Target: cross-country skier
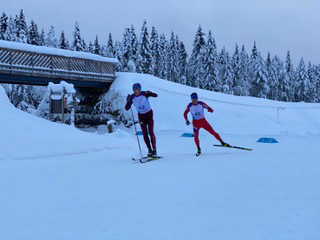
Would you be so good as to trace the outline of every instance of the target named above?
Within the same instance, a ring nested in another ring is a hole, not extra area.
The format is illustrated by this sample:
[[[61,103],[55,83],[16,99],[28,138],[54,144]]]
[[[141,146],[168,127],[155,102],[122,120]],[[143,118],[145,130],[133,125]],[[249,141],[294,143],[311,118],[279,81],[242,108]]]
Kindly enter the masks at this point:
[[[153,111],[151,108],[148,98],[151,97],[157,97],[157,94],[150,91],[141,91],[141,86],[139,83],[135,83],[132,88],[134,93],[127,96],[127,102],[125,107],[126,111],[130,109],[132,104],[137,108],[139,121],[143,134],[145,143],[148,149],[148,157],[157,158],[156,139],[154,132],[154,126]],[[149,133],[151,140],[151,145],[148,135]],[[151,146],[152,143],[152,148]]]
[[[194,140],[198,149],[197,154],[197,156],[201,154],[200,142],[199,141],[199,131],[202,127],[203,128],[214,136],[223,146],[230,147],[230,145],[224,142],[223,141],[218,133],[215,132],[211,126],[207,121],[204,116],[204,109],[208,110],[211,114],[214,110],[205,103],[201,101],[198,100],[198,96],[197,93],[193,93],[192,92],[191,97],[192,102],[188,104],[188,105],[184,113],[184,117],[186,121],[186,125],[190,125],[187,114],[191,112],[193,120],[192,123],[193,124]]]

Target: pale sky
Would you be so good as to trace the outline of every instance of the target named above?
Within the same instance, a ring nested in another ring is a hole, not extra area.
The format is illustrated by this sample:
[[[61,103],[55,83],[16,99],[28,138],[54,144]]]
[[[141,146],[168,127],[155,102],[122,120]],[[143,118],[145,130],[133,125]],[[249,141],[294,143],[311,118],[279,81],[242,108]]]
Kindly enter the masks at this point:
[[[80,23],[81,33],[87,43],[98,34],[101,43],[106,43],[108,33],[111,32],[114,38],[120,40],[125,28],[133,24],[139,35],[143,20],[147,19],[149,31],[154,25],[159,33],[165,33],[168,40],[172,29],[185,44],[190,55],[195,32],[200,23],[204,31],[212,30],[219,49],[225,46],[232,54],[236,43],[245,45],[249,53],[255,40],[259,49],[265,57],[268,51],[273,55],[278,54],[284,61],[287,50],[290,50],[292,58],[296,64],[302,56],[307,61],[311,61],[315,64],[320,64],[320,0],[314,0],[151,0],[147,1],[139,0],[53,0],[0,0],[1,11],[13,16],[23,8],[27,18],[27,24],[33,18],[40,28],[48,30],[50,25],[55,26],[57,37],[63,28],[71,42],[75,20]]]

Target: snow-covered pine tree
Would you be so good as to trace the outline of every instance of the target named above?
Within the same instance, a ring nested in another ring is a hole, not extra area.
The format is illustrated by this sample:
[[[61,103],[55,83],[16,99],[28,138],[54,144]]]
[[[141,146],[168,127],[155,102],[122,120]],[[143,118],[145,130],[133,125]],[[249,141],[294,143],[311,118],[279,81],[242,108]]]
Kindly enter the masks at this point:
[[[16,31],[17,41],[23,43],[27,43],[27,37],[28,29],[23,10],[21,8],[19,16],[16,16]]]
[[[30,86],[32,85],[28,85],[12,84],[14,85],[10,85],[10,87],[6,87],[6,92],[8,96],[8,97],[14,106],[24,111],[28,111],[29,108],[35,109],[38,106],[39,102],[37,101],[39,98],[35,91],[36,88],[40,88],[41,87]]]
[[[80,27],[78,22],[75,23],[75,28],[73,36],[74,36],[73,42],[72,45],[72,50],[77,51],[84,51],[85,49],[83,48],[81,35],[80,31]]]
[[[58,48],[58,41],[55,35],[55,31],[53,26],[51,25],[48,32],[46,40],[46,45],[47,47]]]
[[[225,60],[226,56],[226,51],[224,46],[220,51],[218,55],[217,61],[218,67],[218,76],[222,83],[223,85],[223,78],[225,69],[226,59]]]
[[[267,55],[266,62],[265,60],[266,68],[267,72],[268,70],[268,73],[271,73],[271,69],[272,61],[270,52],[268,52]]]
[[[222,85],[218,75],[218,57],[216,44],[211,31],[209,31],[207,39],[206,48],[206,52],[203,59],[203,74],[204,84],[203,88],[208,90],[220,92],[222,87]]]
[[[269,92],[267,73],[264,59],[263,58],[257,48],[256,43],[255,41],[254,44],[250,58],[249,72],[249,76],[251,84],[249,92],[251,96],[257,97],[266,98]]]
[[[272,63],[271,56],[270,52],[268,52],[267,57],[265,61],[266,70],[267,76],[267,85],[270,87],[272,84],[272,77],[271,79],[272,71]],[[271,99],[271,90],[273,89],[270,89],[269,94],[268,92],[267,98]]]
[[[6,38],[5,34],[7,30],[8,22],[8,18],[5,12],[4,11],[0,19],[0,40],[6,40]]]
[[[108,57],[108,54],[107,45],[101,44],[101,56],[106,57]]]
[[[117,41],[115,41],[114,49],[115,51],[115,58],[117,58],[119,62],[118,63],[117,68],[116,70],[120,72],[121,72],[125,71],[123,69],[122,63],[123,63],[122,57],[123,59],[122,48],[121,42]]]
[[[279,57],[275,56],[275,57],[273,60],[273,69],[274,73],[273,74],[277,76],[273,76],[274,79],[278,79],[279,84],[278,87],[278,93],[272,94],[276,96],[275,100],[284,101],[286,102],[289,101],[289,95],[288,95],[291,90],[290,88],[290,84],[287,72],[283,62],[281,61]]]
[[[112,35],[110,32],[108,36],[107,49],[107,55],[105,56],[110,57],[112,57],[110,58],[114,57],[115,53],[114,48]]]
[[[45,33],[44,29],[42,29],[40,34],[39,35],[39,46],[45,46],[45,41],[46,43],[45,37]]]
[[[101,47],[99,43],[98,35],[97,34],[94,42],[94,49],[93,53],[99,55],[101,55]]]
[[[162,34],[160,35],[159,46],[160,62],[159,65],[159,77],[163,79],[168,79],[166,78],[168,74],[167,71],[167,50],[166,52],[167,46],[167,42],[166,38],[164,34]]]
[[[113,34],[109,33],[107,41],[107,45],[101,45],[101,55],[105,57],[108,57],[113,58],[115,55],[113,40],[112,35]]]
[[[159,77],[160,75],[160,61],[159,42],[159,37],[157,32],[154,26],[153,25],[150,38],[151,50],[151,67],[153,75]]]
[[[202,73],[202,69],[203,69],[202,65],[204,56],[206,51],[206,43],[204,37],[205,34],[202,32],[202,28],[200,24],[195,35],[195,38],[193,44],[193,48],[191,56],[188,63],[187,78],[187,85],[195,87],[201,87],[201,83],[203,78]]]
[[[291,60],[290,53],[288,50],[285,64],[285,83],[289,86],[285,89],[288,89],[288,92],[284,95],[287,95],[287,99],[283,99],[283,101],[297,101],[294,99],[295,93],[294,95],[295,89],[295,74],[293,65]]]
[[[255,40],[254,43],[254,45],[252,49],[252,51],[250,56],[249,69],[248,68],[249,72],[249,81],[251,85],[254,78],[255,73],[254,72],[254,67],[259,54],[256,44]],[[250,94],[251,96],[251,91]],[[251,90],[251,87],[250,88]]]
[[[81,41],[81,45],[84,52],[89,52],[88,47],[84,39],[82,37]]]
[[[243,78],[242,80],[241,69],[240,53],[239,48],[237,43],[236,45],[234,54],[233,54],[231,62],[233,71],[233,83],[232,88],[233,86],[233,91],[234,95],[241,96],[244,91],[242,84]]]
[[[141,32],[141,36],[140,37],[138,54],[137,61],[137,71],[141,73],[150,74],[152,74],[151,63],[151,50],[150,46],[149,37],[146,20],[144,20]]]
[[[14,23],[15,29],[16,39],[18,39],[18,34],[19,36],[18,29],[19,24],[20,26],[19,20],[19,16],[17,15],[15,15],[14,19],[15,25]]]
[[[270,81],[269,80],[270,86],[269,84],[270,90],[268,96],[269,99],[276,100],[281,100],[286,98],[286,92],[288,92],[287,86],[288,88],[288,86],[285,81],[284,74],[284,64],[277,55],[272,58],[271,63],[270,71],[269,74],[268,72]]]
[[[252,61],[252,72],[253,76],[251,88],[251,96],[262,98],[266,98],[268,94],[269,90],[267,75],[265,64],[265,62],[260,53],[258,53],[258,54]]]
[[[129,63],[132,59],[132,55],[131,40],[131,36],[130,29],[128,28],[126,28],[124,34],[123,33],[122,48],[122,65],[123,71],[129,71]]]
[[[12,104],[16,107],[17,107],[19,103],[23,100],[23,94],[21,94],[23,85],[13,84],[10,89],[12,91],[8,92],[7,93],[7,94]]]
[[[131,44],[132,54],[132,58],[135,64],[136,65],[137,65],[137,61],[139,46],[139,41],[138,41],[134,26],[132,25],[131,24],[130,33]]]
[[[240,55],[240,63],[241,79],[241,85],[242,89],[241,94],[243,96],[248,96],[250,87],[251,87],[249,77],[249,64],[250,62],[248,53],[247,53],[244,45],[242,45]]]
[[[92,41],[89,41],[88,49],[87,49],[89,53],[92,53],[93,55],[94,51],[94,43],[93,45]]]
[[[5,34],[4,33],[4,37],[5,39],[3,40],[9,41],[13,41],[13,42],[17,41],[16,36],[16,24],[13,18],[10,15],[9,19]]]
[[[297,83],[296,87],[295,96],[296,101],[306,101],[307,99],[307,94],[309,91],[310,84],[309,84],[306,70],[306,66],[304,62],[303,58],[301,58],[297,71],[297,77],[296,79]]]
[[[309,85],[307,77],[306,69],[305,65],[304,60],[302,57],[301,59],[297,69],[297,74],[295,92],[295,101],[306,101],[307,94],[309,90]]]
[[[35,45],[39,45],[39,35],[40,37],[38,30],[37,23],[36,25],[32,19],[29,27],[27,43],[30,44]]]
[[[254,45],[252,51],[252,55],[251,53],[250,60],[252,61],[256,60],[259,55],[259,53],[256,45],[256,41],[254,41]]]
[[[318,66],[315,66],[314,75],[315,75],[315,79],[316,93],[316,102],[320,102],[320,65],[316,65]]]
[[[185,85],[186,83],[186,75],[187,61],[188,55],[186,51],[184,43],[181,41],[179,41],[178,49],[179,69],[179,76],[180,80],[179,81],[180,83]]]
[[[233,81],[233,71],[231,63],[231,60],[228,52],[227,52],[224,47],[221,51],[220,55],[219,62],[221,69],[222,77],[221,81],[222,83],[222,87],[221,91],[222,93],[233,94],[233,87],[232,89]]]
[[[168,71],[167,79],[174,82],[178,82],[179,81],[179,77],[178,54],[178,49],[176,45],[176,40],[174,32],[171,32],[171,36],[170,41],[168,47],[167,69]]]
[[[312,103],[317,102],[317,97],[316,80],[316,67],[312,65],[310,61],[309,60],[307,71],[307,83],[309,84],[309,88],[307,92],[305,100],[306,102],[310,102]]]
[[[59,44],[59,48],[62,49],[69,49],[70,45],[69,47],[69,43],[65,36],[64,30],[63,32],[62,30],[60,37]]]

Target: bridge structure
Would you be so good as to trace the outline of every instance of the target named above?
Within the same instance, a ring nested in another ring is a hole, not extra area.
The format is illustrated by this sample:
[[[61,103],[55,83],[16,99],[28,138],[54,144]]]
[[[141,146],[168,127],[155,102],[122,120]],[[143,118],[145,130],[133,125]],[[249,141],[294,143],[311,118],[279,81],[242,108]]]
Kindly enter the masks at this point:
[[[116,76],[115,71],[119,60],[112,58],[108,58],[93,54],[59,49],[13,42],[4,41],[0,40],[0,83],[9,84],[35,85],[40,86],[47,86],[50,82],[57,84],[63,81],[74,85],[77,97],[80,101],[76,114],[77,123],[82,124],[96,124],[101,117],[96,115],[97,120],[95,120],[94,111],[96,105],[109,89]]]
[[[118,60],[111,58],[107,58],[92,54],[52,48],[36,46],[14,42],[0,41],[0,83],[32,85],[46,86],[49,82],[58,83],[65,81],[72,84],[77,88],[81,88],[107,90],[111,84],[115,79],[115,71]]]

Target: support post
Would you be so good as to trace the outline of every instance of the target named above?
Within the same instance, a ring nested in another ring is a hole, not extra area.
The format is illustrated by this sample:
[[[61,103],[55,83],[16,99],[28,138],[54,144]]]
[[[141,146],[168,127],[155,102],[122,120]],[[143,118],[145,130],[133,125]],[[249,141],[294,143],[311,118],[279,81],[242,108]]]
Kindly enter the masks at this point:
[[[62,111],[62,124],[66,123],[65,122],[65,99],[64,101],[65,95],[65,90],[63,90],[62,97],[62,105],[61,103]]]
[[[52,92],[50,89],[49,102],[49,120],[52,121],[52,114],[51,110],[52,108],[52,101],[51,96]]]

